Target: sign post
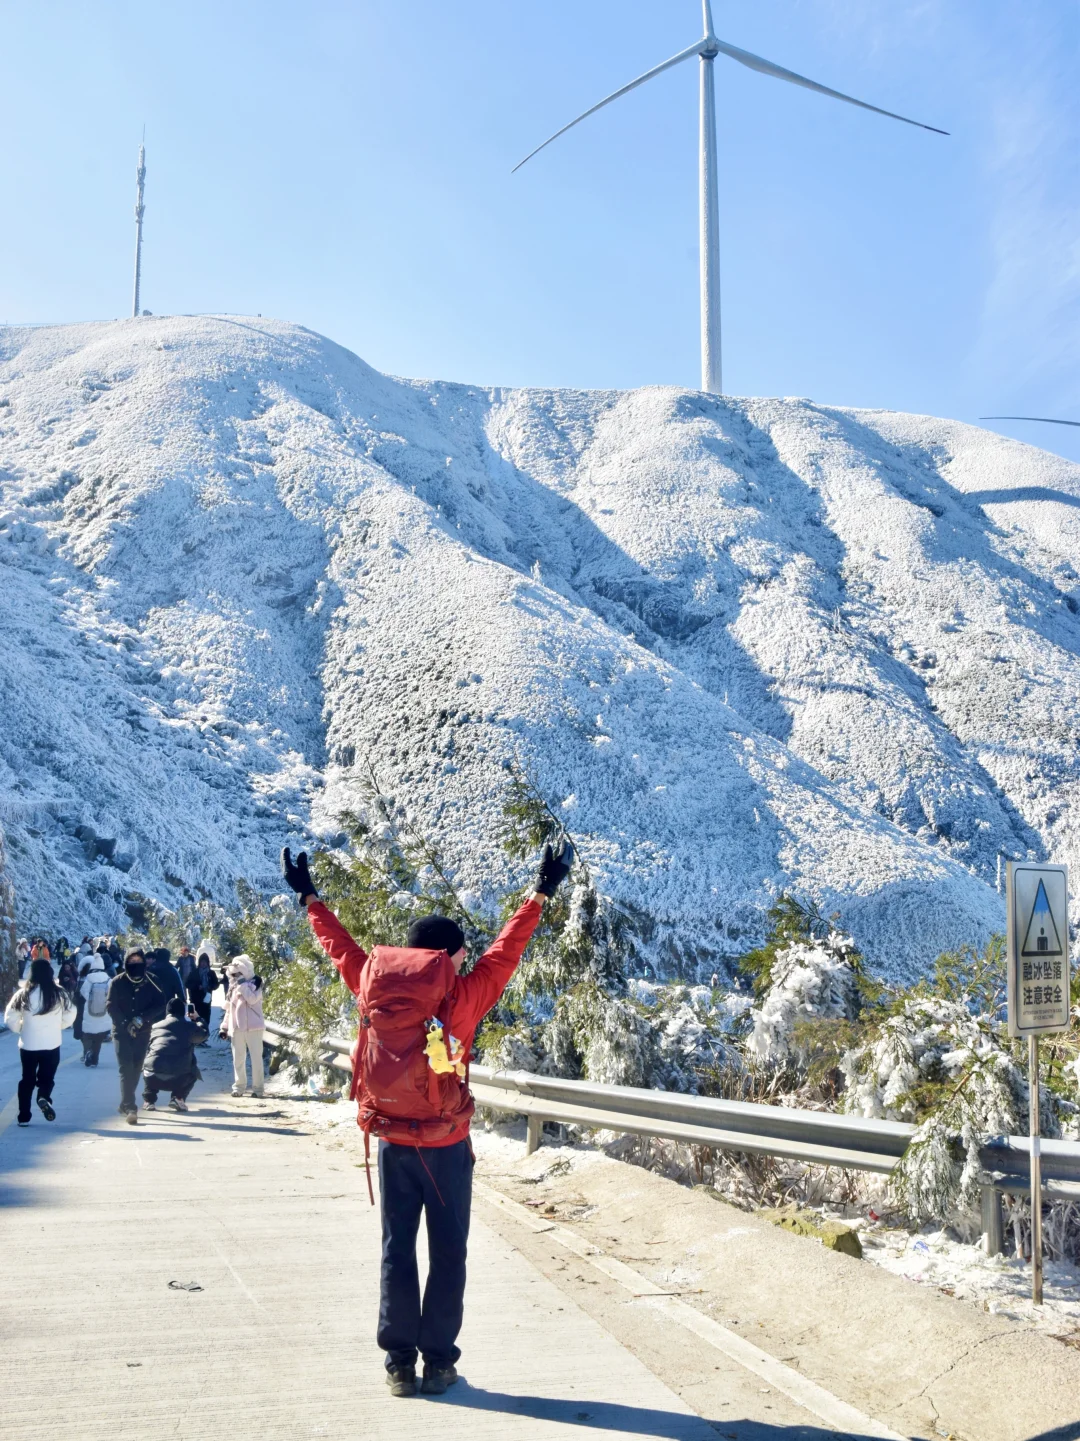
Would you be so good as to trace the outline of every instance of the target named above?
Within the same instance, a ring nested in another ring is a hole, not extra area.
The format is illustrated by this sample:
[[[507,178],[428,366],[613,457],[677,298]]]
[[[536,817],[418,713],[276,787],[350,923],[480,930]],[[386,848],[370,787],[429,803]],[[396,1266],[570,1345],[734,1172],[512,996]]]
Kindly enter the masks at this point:
[[[1043,1304],[1043,1289],[1039,1037],[1068,1029],[1070,1000],[1067,867],[1008,861],[1007,874],[1008,1020],[1010,1036],[1028,1038],[1032,1280],[1032,1298],[1035,1305]]]

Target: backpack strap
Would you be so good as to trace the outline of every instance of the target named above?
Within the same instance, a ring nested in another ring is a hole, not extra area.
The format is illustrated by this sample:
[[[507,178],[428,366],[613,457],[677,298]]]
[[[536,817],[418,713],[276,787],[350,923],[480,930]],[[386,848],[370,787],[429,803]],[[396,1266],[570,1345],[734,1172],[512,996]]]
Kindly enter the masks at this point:
[[[371,1177],[370,1158],[370,1124],[363,1127],[364,1137],[365,1165],[365,1169],[370,1202],[374,1208],[375,1202]]]

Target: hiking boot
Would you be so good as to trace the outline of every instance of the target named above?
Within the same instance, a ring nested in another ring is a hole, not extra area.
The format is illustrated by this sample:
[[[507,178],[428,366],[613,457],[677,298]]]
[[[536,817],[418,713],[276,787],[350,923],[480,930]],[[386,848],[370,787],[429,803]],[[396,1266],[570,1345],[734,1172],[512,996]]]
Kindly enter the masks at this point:
[[[56,1114],[50,1098],[39,1097],[38,1102],[39,1107],[47,1121],[51,1122],[55,1120]]]
[[[128,1124],[133,1126],[137,1124],[138,1118],[137,1110],[133,1109],[125,1112],[125,1118]]]
[[[170,1102],[170,1109],[181,1113],[185,1113],[189,1110],[185,1100],[181,1098],[175,1097]]]
[[[420,1390],[424,1395],[443,1395],[447,1389],[457,1381],[458,1375],[454,1366],[438,1367],[425,1365]]]
[[[416,1374],[414,1365],[387,1368],[386,1381],[392,1395],[396,1397],[408,1397],[415,1396],[417,1392]]]

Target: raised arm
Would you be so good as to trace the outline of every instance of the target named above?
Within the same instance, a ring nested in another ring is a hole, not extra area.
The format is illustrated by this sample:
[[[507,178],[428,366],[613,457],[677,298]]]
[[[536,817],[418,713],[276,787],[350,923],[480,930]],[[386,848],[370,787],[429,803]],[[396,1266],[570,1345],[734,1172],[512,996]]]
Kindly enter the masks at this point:
[[[333,962],[345,983],[354,995],[358,993],[362,972],[367,960],[367,954],[355,941],[331,910],[315,896],[307,902],[308,918],[315,935],[323,949]]]
[[[468,975],[459,977],[454,990],[451,1024],[464,1032],[472,1030],[498,1001],[514,973],[542,915],[544,895],[535,894],[521,905]]]
[[[362,973],[368,956],[355,941],[331,910],[320,900],[309,870],[306,852],[300,852],[294,860],[289,849],[285,847],[281,854],[281,870],[286,883],[295,893],[299,905],[307,910],[309,921],[320,945],[333,962],[343,980],[354,995],[358,993]]]
[[[521,959],[541,917],[543,906],[570,872],[575,853],[569,841],[564,841],[556,853],[549,844],[545,848],[533,894],[518,909],[470,973],[459,979],[455,988],[451,1020],[463,1033],[474,1028],[500,998]]]

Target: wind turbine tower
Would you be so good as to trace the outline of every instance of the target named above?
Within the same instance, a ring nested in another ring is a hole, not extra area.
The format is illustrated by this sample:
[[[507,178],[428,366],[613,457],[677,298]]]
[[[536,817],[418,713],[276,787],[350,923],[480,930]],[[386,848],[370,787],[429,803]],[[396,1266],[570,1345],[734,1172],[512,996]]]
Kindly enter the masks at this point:
[[[721,54],[753,70],[862,108],[942,135],[947,132],[850,97],[721,40],[714,33],[710,0],[702,0],[704,35],[697,42],[615,91],[551,136],[514,167],[515,171],[557,138],[600,109],[663,72],[695,56],[699,58],[700,82],[699,188],[701,324],[701,389],[709,393],[722,394],[719,234],[719,190],[714,79],[714,60]]]
[[[133,317],[138,317],[140,313],[141,259],[144,210],[144,194],[146,167],[145,162],[145,144],[141,143],[139,151],[137,173],[137,195],[135,207],[136,237],[133,304]]]

